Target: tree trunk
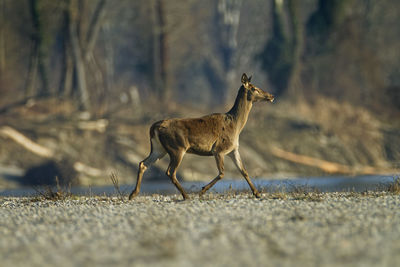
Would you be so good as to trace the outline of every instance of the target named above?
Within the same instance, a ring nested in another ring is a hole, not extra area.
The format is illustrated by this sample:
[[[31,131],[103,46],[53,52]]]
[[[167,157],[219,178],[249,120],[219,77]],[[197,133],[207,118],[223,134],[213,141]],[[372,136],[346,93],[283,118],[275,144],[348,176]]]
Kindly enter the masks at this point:
[[[37,73],[38,58],[37,51],[37,44],[34,42],[32,42],[31,47],[31,54],[29,58],[28,76],[27,77],[25,87],[25,97],[31,97],[35,96],[36,92],[35,87],[36,87]]]
[[[96,62],[93,52],[101,27],[105,20],[106,14],[106,8],[107,0],[100,0],[95,7],[91,18],[90,13],[91,2],[86,0],[68,0],[69,4],[68,8],[65,13],[65,23],[64,36],[67,36],[64,41],[63,56],[63,74],[60,85],[60,91],[65,96],[72,96],[71,89],[76,89],[79,100],[80,108],[84,110],[90,110],[91,106],[91,98],[87,83],[89,77],[94,77],[94,81],[91,80],[92,87],[99,90],[105,83],[102,72]],[[86,73],[92,74],[90,76]]]
[[[167,26],[165,14],[165,4],[163,0],[153,0],[153,24],[154,22],[153,31],[153,66],[155,90],[156,95],[162,103],[167,103],[170,96],[170,92],[168,74],[168,52],[167,41],[168,35],[166,29]]]
[[[79,40],[77,22],[77,16],[78,12],[76,2],[77,1],[71,0],[69,8],[69,34],[71,45],[72,54],[75,71],[77,87],[79,95],[80,107],[84,110],[90,110],[90,102],[88,90],[86,82],[86,76],[85,65],[82,51]]]
[[[272,17],[273,29],[271,38],[268,41],[262,53],[260,54],[261,58],[262,68],[267,72],[268,78],[271,83],[275,88],[275,95],[282,95],[287,94],[290,88],[290,91],[295,90],[301,86],[300,73],[300,61],[303,50],[303,32],[301,24],[299,20],[300,12],[300,5],[294,0],[287,0],[286,2],[282,0],[274,0],[272,3]],[[287,21],[288,27],[285,27],[285,21]]]
[[[74,63],[76,77],[80,103],[82,109],[86,110],[90,110],[90,103],[88,91],[86,81],[86,74],[84,61],[82,56],[82,52],[80,47],[77,33],[74,29],[73,25],[71,25],[70,32],[72,51]]]
[[[0,0],[0,78],[2,77],[5,70],[6,62],[5,53],[6,55],[5,38],[5,25],[6,21],[5,17],[6,13],[5,8],[5,2],[4,0]]]
[[[70,52],[71,54],[70,48],[64,47],[63,56],[63,63],[62,75],[60,83],[60,88],[59,92],[60,96],[65,97],[67,98],[72,96],[73,80],[74,67],[73,66],[73,60],[71,59]]]
[[[73,78],[73,62],[71,58],[71,46],[69,36],[69,29],[70,21],[69,10],[64,10],[63,15],[64,19],[61,31],[61,36],[63,37],[62,44],[62,64],[61,77],[59,85],[59,95],[67,98],[72,96]]]
[[[108,76],[104,77],[103,72],[97,61],[97,60],[93,52],[100,31],[106,20],[107,0],[100,0],[96,6],[93,13],[89,26],[87,30],[86,38],[82,41],[84,54],[84,58],[87,69],[94,78],[94,87],[97,88],[95,94],[98,107],[104,106],[105,97],[107,89],[110,85],[109,83]],[[110,45],[110,41],[106,42],[105,47],[106,73],[108,74],[108,68],[107,61],[108,49]]]
[[[106,87],[109,92],[112,89],[114,81],[114,51],[111,40],[110,42],[109,40],[105,45],[105,61],[106,81]],[[110,24],[106,23],[104,28],[107,36],[108,35],[109,35],[111,31],[110,28]]]
[[[216,87],[217,84],[212,84],[217,95],[217,105],[225,105],[226,103],[230,85],[233,80],[235,75],[234,64],[233,60],[237,49],[237,35],[240,19],[242,0],[219,0],[216,4],[217,11],[216,16],[217,28],[218,30],[215,34],[215,38],[218,40],[218,44],[217,48],[218,52],[221,56],[222,67],[220,76],[221,76],[220,86]]]
[[[302,66],[301,57],[304,52],[304,29],[301,19],[300,5],[298,1],[294,0],[288,0],[288,8],[291,32],[292,32],[292,43],[293,57],[292,62],[291,73],[289,77],[288,88],[288,96],[300,96],[299,92],[302,88],[302,84],[300,75]]]
[[[43,24],[41,20],[39,8],[39,0],[30,0],[30,11],[34,28],[34,31],[32,35],[32,40],[34,43],[32,54],[37,56],[37,69],[35,65],[32,71],[39,71],[39,75],[41,82],[41,88],[35,94],[40,97],[43,96],[47,96],[49,93],[48,81],[47,72],[45,64],[45,50],[43,42],[43,34],[44,36],[43,28]],[[34,76],[37,74],[33,74]]]
[[[85,43],[84,56],[86,61],[89,61],[89,59],[91,55],[98,37],[100,30],[105,18],[106,14],[106,0],[100,0],[100,1],[96,7],[89,27],[87,32],[87,36],[85,38]]]

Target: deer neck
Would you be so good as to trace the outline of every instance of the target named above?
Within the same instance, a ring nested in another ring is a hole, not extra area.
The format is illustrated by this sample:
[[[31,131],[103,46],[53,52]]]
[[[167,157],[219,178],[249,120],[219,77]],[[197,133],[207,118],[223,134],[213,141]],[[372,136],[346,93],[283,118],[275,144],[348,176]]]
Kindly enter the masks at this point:
[[[247,94],[245,88],[242,86],[239,90],[239,91],[234,104],[232,108],[226,113],[232,116],[234,121],[236,124],[239,134],[244,127],[247,121],[250,112],[252,107],[252,102],[248,100],[247,99]]]

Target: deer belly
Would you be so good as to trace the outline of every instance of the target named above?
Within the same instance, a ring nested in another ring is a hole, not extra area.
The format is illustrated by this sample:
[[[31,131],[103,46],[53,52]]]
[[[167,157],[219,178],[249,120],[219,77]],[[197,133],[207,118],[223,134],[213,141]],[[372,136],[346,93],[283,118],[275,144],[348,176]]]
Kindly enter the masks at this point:
[[[195,154],[205,156],[212,156],[213,154],[212,152],[213,144],[191,144],[188,150],[187,149],[187,153]]]

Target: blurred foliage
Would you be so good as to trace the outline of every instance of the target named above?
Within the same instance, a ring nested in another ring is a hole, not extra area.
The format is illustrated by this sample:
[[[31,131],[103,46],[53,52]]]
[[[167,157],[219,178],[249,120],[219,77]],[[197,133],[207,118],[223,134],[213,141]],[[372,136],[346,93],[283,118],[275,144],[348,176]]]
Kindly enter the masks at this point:
[[[296,98],[300,95],[323,95],[339,100],[345,99],[354,104],[377,108],[381,107],[399,109],[400,81],[399,77],[400,61],[398,18],[400,14],[400,2],[393,0],[372,1],[366,0],[272,0],[268,1],[252,0],[246,1],[236,0],[174,1],[152,0],[121,1],[115,2],[108,0],[36,0],[22,1],[0,0],[0,104],[2,108],[32,98],[50,97],[73,99],[77,108],[88,110],[94,115],[101,116],[124,104],[137,105],[155,99],[163,106],[189,101],[198,107],[216,106],[230,102],[236,93],[241,72],[253,73],[259,85],[276,94]]]
[[[307,29],[308,35],[314,37],[318,37],[321,43],[325,42],[329,35],[333,33],[340,25],[345,20],[346,16],[346,8],[350,6],[353,1],[351,0],[319,0],[317,9],[310,17],[307,23]]]

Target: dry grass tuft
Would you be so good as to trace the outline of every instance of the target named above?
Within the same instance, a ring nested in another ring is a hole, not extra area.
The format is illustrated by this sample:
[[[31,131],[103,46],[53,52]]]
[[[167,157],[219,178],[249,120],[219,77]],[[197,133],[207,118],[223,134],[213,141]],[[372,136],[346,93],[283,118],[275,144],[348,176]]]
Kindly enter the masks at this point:
[[[318,202],[323,201],[324,197],[324,194],[322,193],[317,189],[306,185],[302,186],[290,185],[289,188],[285,187],[281,188],[277,191],[266,194],[267,198],[271,199],[290,200],[296,200],[313,201]]]
[[[122,193],[120,189],[118,175],[117,177],[116,173],[112,172],[110,175],[110,178],[112,182],[114,187],[117,194],[117,198],[122,202],[126,201],[125,200],[124,194]]]
[[[388,192],[392,194],[396,194],[396,195],[400,194],[400,177],[394,178],[394,181],[391,183],[389,185],[387,189]]]
[[[59,181],[58,177],[57,176],[55,177],[56,183],[56,187],[54,192],[54,188],[50,186],[46,186],[43,190],[38,187],[33,187],[37,194],[38,195],[34,197],[30,200],[34,202],[36,201],[51,200],[56,201],[70,199],[75,197],[70,191],[71,187],[71,183],[68,187],[61,187]]]
[[[292,198],[295,200],[299,200],[312,201],[319,202],[323,200],[322,193],[317,189],[313,187],[305,186],[294,186],[292,190],[291,191]]]

